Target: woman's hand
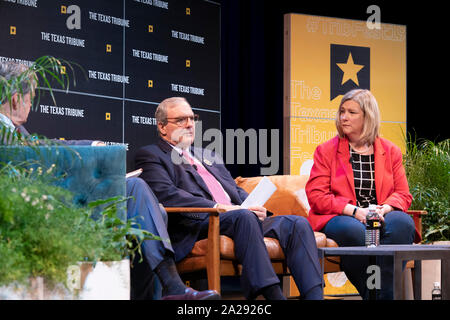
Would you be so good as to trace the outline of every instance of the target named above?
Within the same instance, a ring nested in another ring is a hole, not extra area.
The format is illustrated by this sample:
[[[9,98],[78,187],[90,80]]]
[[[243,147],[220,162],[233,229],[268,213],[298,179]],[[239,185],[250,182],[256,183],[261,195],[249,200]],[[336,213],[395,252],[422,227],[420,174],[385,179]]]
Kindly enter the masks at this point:
[[[355,206],[350,204],[347,204],[344,209],[342,213],[345,215],[347,215],[352,216],[362,223],[365,224],[366,224],[366,217],[368,213],[368,208],[366,208],[356,207],[356,211],[354,216],[353,215],[353,211],[354,213]]]
[[[380,221],[384,222],[384,215],[394,210],[393,207],[387,204],[382,204],[384,205],[378,205],[376,209],[376,211],[380,217]],[[356,213],[355,213],[354,217],[361,222],[361,223],[366,224],[366,217],[369,211],[368,208],[365,208],[357,207]],[[352,215],[353,215],[353,211],[355,207],[355,206],[348,204],[347,204],[343,211],[343,214]]]
[[[379,215],[380,216],[382,221],[384,222],[384,215],[394,210],[393,207],[387,204],[382,204],[384,205],[378,205],[376,210]]]
[[[358,207],[356,212],[355,214],[355,218],[361,222],[361,223],[366,224],[366,217],[369,211],[368,208],[364,208]]]

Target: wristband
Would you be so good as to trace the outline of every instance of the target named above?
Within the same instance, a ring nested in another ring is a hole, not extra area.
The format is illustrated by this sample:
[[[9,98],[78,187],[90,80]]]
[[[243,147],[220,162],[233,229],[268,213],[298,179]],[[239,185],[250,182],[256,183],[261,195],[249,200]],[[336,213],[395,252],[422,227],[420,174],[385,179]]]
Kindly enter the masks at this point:
[[[352,216],[355,217],[356,212],[358,208],[358,207],[355,206],[354,210],[353,211]]]

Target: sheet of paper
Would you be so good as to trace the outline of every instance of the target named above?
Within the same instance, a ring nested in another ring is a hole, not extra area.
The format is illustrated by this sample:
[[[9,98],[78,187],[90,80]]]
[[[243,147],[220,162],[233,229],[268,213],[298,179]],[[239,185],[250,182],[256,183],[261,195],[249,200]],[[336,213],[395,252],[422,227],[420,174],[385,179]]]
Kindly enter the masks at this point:
[[[130,172],[126,174],[126,178],[137,177],[143,172],[143,169],[141,168],[139,169],[138,169],[134,171]]]
[[[241,205],[241,207],[246,208],[253,206],[263,206],[276,190],[276,186],[266,177],[263,177],[258,184],[249,195]]]

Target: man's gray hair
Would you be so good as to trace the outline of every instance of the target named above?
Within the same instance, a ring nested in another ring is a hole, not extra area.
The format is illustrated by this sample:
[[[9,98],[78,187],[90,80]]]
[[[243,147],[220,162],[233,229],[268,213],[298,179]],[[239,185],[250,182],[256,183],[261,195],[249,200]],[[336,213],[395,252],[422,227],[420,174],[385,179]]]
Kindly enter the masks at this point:
[[[172,97],[164,100],[159,104],[155,112],[155,116],[157,123],[161,122],[164,126],[168,123],[167,118],[167,109],[175,106],[181,103],[185,103],[189,105],[188,101],[183,97]]]
[[[0,85],[5,85],[7,81],[9,81],[12,79],[17,78],[22,74],[28,70],[28,67],[23,64],[21,64],[11,61],[7,61],[1,62],[0,60]],[[22,80],[20,86],[21,90],[20,94],[24,95],[30,92],[33,89],[31,88],[36,86],[36,82],[34,78],[30,72],[30,77]],[[6,102],[7,97],[6,96],[6,92],[3,90],[1,90],[0,105]],[[12,90],[11,94],[14,93],[18,90]]]

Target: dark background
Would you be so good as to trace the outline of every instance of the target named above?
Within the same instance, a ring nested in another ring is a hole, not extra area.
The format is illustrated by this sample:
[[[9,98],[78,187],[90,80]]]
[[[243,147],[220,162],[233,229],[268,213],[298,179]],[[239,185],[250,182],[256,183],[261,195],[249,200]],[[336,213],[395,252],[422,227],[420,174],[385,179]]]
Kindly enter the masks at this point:
[[[440,3],[427,1],[419,4],[402,1],[390,2],[350,1],[234,0],[213,0],[220,4],[221,86],[220,94],[221,114],[211,121],[211,115],[201,114],[202,118],[215,126],[220,122],[224,137],[226,129],[279,129],[279,145],[283,146],[283,16],[287,13],[298,13],[366,21],[370,14],[366,13],[368,5],[377,4],[381,10],[381,22],[407,25],[407,131],[415,137],[439,141],[449,137],[446,112],[448,57],[446,46],[448,40],[447,11]],[[70,97],[68,105],[86,105],[86,111],[100,105],[106,110],[98,110],[99,120],[90,114],[88,119],[64,119],[64,123],[72,122],[74,126],[66,126],[65,136],[73,139],[90,138],[121,142],[121,137],[109,132],[117,133],[123,120],[121,101],[113,100],[103,103],[97,98],[86,98],[82,96]],[[125,141],[131,141],[137,146],[153,142],[156,138],[155,127],[130,126],[130,114],[153,116],[156,105],[143,104],[127,101],[125,105],[126,126],[130,129],[125,131]],[[180,53],[180,63],[184,63],[184,54],[194,54],[187,51],[196,49],[194,44],[168,39],[177,45],[173,53],[145,47],[151,42],[158,44],[162,42],[156,28],[154,34],[134,34],[139,39],[146,39],[140,42],[134,40],[132,31],[126,30],[130,46],[163,54],[169,54],[171,61]],[[206,79],[213,78],[215,83],[218,76],[218,70],[203,69],[197,74],[195,67],[204,65],[197,60],[213,65],[217,61],[210,61],[217,56],[213,50],[196,55],[198,59],[193,59],[191,68],[187,71],[182,65],[183,73],[177,76],[181,79]],[[217,28],[204,26],[216,26],[215,21],[210,21],[215,14],[197,17],[189,24],[180,18],[174,19],[173,29],[201,35],[217,32]],[[16,56],[12,52],[20,52],[19,58],[32,60],[46,51],[33,54],[29,51],[30,44],[34,51],[41,43],[39,35],[31,38],[38,43],[20,42],[23,46],[15,48],[13,44],[3,42],[0,52],[5,56]],[[39,16],[20,16],[24,19],[15,19],[27,26],[30,20],[41,23],[40,28],[25,28],[30,32],[55,31],[54,24],[63,26],[64,34],[72,34],[64,28],[64,17],[57,14],[58,21],[50,21]],[[79,48],[63,46],[47,43],[48,47],[64,51],[73,50],[73,54],[99,65],[93,70],[114,71],[110,66],[121,65],[116,61],[78,54]],[[110,112],[117,122],[111,121],[102,132],[97,132],[95,137],[81,136],[88,133],[84,130],[74,130],[75,126],[82,127],[87,120],[96,123],[103,121],[105,112]],[[142,91],[135,81],[131,86],[126,86],[126,95],[135,98],[157,101],[175,93],[157,88],[153,92],[162,96],[142,96]],[[234,177],[260,175],[260,164],[250,164],[227,164]],[[211,88],[213,101],[205,101],[200,97],[187,97],[193,107],[212,106],[216,111],[220,93]],[[171,6],[187,5],[196,8],[193,12],[201,12],[202,7],[210,7],[211,3],[204,0],[170,0]],[[165,10],[144,10],[133,12],[134,28],[140,19],[157,19],[149,14],[154,11],[165,21]],[[147,64],[159,70],[166,65],[130,58],[127,50],[127,61],[132,68],[134,63],[141,65]],[[53,127],[49,125],[43,130],[38,112],[29,116],[35,119],[42,134],[51,136]],[[102,35],[109,35],[110,30],[121,29],[105,24],[83,20],[96,28],[105,29]],[[104,38],[91,32],[78,37],[98,39],[99,52],[104,52]],[[39,5],[57,8],[60,4],[69,5],[66,1],[39,1]],[[79,0],[75,3],[83,3],[83,14],[87,14],[86,9],[100,4],[96,1]],[[283,150],[280,146],[278,175],[283,173]],[[7,25],[7,20],[13,18],[13,14],[1,15],[0,23]],[[122,9],[120,5],[115,4],[110,13],[118,11],[118,17]],[[0,9],[11,7],[9,3],[0,0]],[[63,94],[58,94],[57,102],[65,106]],[[20,11],[33,14],[37,11],[24,8]],[[175,74],[175,69],[161,74],[168,76]],[[127,0],[127,5],[133,7],[140,7],[135,3]],[[134,148],[130,148],[129,159],[131,163]],[[108,83],[95,82],[97,88]],[[120,47],[122,43],[113,43],[114,48]],[[89,30],[83,26],[82,32]],[[8,34],[0,37],[8,39]],[[122,61],[122,51],[118,60]],[[205,83],[198,87],[208,87]],[[33,129],[31,120],[29,129]],[[78,89],[83,86],[80,81]]]
[[[448,51],[446,44],[448,40],[448,13],[441,3],[428,2],[340,1],[331,1],[245,0],[218,0],[221,4],[221,25],[222,111],[222,128],[255,128],[280,129],[280,143],[282,147],[283,99],[283,14],[288,13],[299,13],[359,20],[365,21],[371,15],[366,13],[368,5],[377,4],[381,10],[381,22],[407,25],[407,132],[420,138],[440,141],[449,137],[447,109],[447,94]],[[259,165],[228,165],[233,177],[259,175]],[[282,152],[280,148],[280,165],[279,174],[283,174],[282,161]]]
[[[60,90],[55,93],[56,103],[51,99],[48,91],[41,90],[39,104],[83,109],[85,117],[73,117],[42,113],[38,104],[33,108],[26,125],[28,131],[51,138],[102,140],[109,144],[126,143],[128,147],[127,158],[127,171],[134,170],[134,155],[138,148],[157,141],[156,122],[134,123],[131,116],[153,119],[157,104],[167,97],[184,95],[199,114],[204,121],[203,128],[220,128],[220,4],[200,0],[168,0],[168,10],[132,0],[38,0],[36,8],[15,2],[0,0],[0,56],[32,61],[43,55],[50,55],[69,61],[74,69],[67,67],[71,85],[69,94],[61,91],[57,82],[52,82],[53,89]],[[42,31],[86,40],[84,48],[42,40]],[[129,76],[129,84],[87,78],[89,70]],[[89,11],[129,20],[129,27],[124,27],[90,19]],[[80,29],[67,29],[66,22],[72,16],[69,5],[79,5],[81,17]],[[134,57],[132,49],[168,56],[168,63]],[[171,87],[172,83],[204,89],[204,95],[174,92]],[[173,38],[171,30],[204,37],[204,44]],[[16,35],[10,35],[10,26],[16,26]],[[61,6],[67,7],[67,14],[61,14]],[[106,45],[111,45],[111,51],[106,53]],[[148,80],[153,80],[153,87],[148,87]],[[149,25],[153,25],[153,32],[148,32]],[[188,6],[191,10],[190,15],[185,14]],[[190,60],[190,68],[186,67],[186,60]]]

